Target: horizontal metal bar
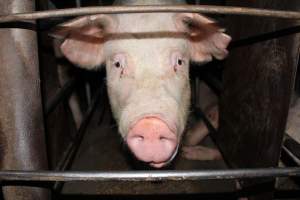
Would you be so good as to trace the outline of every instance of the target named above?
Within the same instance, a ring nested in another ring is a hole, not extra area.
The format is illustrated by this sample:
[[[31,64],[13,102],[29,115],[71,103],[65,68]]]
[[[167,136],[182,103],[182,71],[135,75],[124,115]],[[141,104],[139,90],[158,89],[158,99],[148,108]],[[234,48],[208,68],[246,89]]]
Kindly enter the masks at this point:
[[[287,19],[300,19],[300,12],[263,9],[241,7],[223,6],[201,5],[187,5],[165,6],[159,5],[161,6],[116,6],[94,7],[75,8],[63,9],[44,11],[40,11],[29,13],[20,13],[8,15],[4,15],[0,16],[0,22],[10,22],[26,20],[32,20],[49,18],[54,17],[81,16],[79,15],[105,14],[128,13],[165,12],[182,12],[199,13],[214,14],[237,15],[245,15],[252,16],[267,17]]]
[[[0,171],[0,181],[61,181],[65,182],[76,181],[160,181],[165,180],[173,181],[190,180],[192,181],[212,179],[217,180],[232,179],[255,178],[287,177],[292,176],[300,176],[300,168],[260,168],[256,169],[218,170],[184,171],[117,171],[113,172],[111,171],[107,172],[101,171],[70,171],[66,172],[50,171]]]
[[[63,85],[64,86],[60,89],[58,91],[46,104],[45,109],[45,114],[46,116],[50,114],[57,106],[61,101],[70,96],[74,89],[76,84],[76,79],[74,78],[72,79]]]

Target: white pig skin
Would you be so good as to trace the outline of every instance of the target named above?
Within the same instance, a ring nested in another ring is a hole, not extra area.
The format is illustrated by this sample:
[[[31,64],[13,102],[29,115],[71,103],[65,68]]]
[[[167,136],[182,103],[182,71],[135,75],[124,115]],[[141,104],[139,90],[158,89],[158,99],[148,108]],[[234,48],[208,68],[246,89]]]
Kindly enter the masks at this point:
[[[65,39],[61,49],[65,56],[77,66],[88,69],[98,69],[100,65],[106,64],[108,93],[113,114],[118,124],[120,133],[125,140],[129,131],[136,122],[145,117],[155,117],[163,120],[177,137],[178,144],[184,131],[190,104],[189,62],[194,61],[203,63],[208,62],[213,58],[222,59],[227,56],[226,48],[231,38],[223,32],[224,30],[218,27],[214,21],[198,14],[186,13],[140,13],[134,14],[97,15],[81,17],[58,26],[54,34]],[[150,4],[166,4],[185,3],[181,1],[140,1],[131,0],[127,1],[121,1],[123,5]]]

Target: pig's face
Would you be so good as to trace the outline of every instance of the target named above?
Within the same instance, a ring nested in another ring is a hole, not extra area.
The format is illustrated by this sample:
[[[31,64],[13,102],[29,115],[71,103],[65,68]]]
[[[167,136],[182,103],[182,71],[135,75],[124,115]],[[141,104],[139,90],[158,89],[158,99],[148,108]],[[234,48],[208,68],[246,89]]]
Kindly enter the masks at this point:
[[[230,40],[229,36],[225,35],[212,21],[200,15],[190,14],[157,13],[155,14],[123,14],[111,16],[103,15],[81,18],[61,26],[58,32],[62,35],[69,35],[61,47],[63,53],[74,63],[84,68],[94,68],[102,63],[106,63],[108,93],[113,113],[118,124],[120,133],[137,159],[148,163],[154,167],[161,167],[167,164],[176,154],[183,131],[185,127],[190,101],[189,68],[190,60],[201,62],[206,62],[211,60],[213,56],[219,59],[224,58],[227,54],[226,48]]]
[[[165,19],[163,21],[153,14],[134,14],[130,15],[119,15],[118,18],[119,25],[118,32],[127,34],[114,40],[109,40],[104,46],[104,51],[107,57],[106,62],[107,82],[111,105],[115,118],[119,125],[119,131],[125,140],[131,150],[138,159],[147,162],[156,167],[164,165],[176,152],[182,132],[183,132],[187,116],[190,99],[189,72],[189,56],[187,52],[188,45],[185,39],[181,37],[176,38],[170,33],[174,33],[176,27],[170,14],[160,14],[159,17]],[[132,22],[133,26],[128,26],[126,22]],[[158,20],[162,21],[159,23],[152,23]]]

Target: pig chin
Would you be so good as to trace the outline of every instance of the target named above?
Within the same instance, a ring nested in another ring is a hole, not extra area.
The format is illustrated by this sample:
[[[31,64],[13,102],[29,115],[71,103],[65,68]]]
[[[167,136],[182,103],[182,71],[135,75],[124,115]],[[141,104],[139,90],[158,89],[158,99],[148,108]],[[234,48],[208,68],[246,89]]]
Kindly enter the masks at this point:
[[[162,105],[163,100],[159,101],[152,101],[149,105],[156,105],[154,106],[149,106],[133,104],[129,105],[123,110],[120,122],[119,129],[131,151],[138,160],[148,163],[151,167],[160,168],[171,162],[175,156],[177,152],[179,144],[180,136],[184,126],[183,121],[176,112],[177,105],[173,105],[177,102],[172,102],[169,100],[164,100],[169,104]]]

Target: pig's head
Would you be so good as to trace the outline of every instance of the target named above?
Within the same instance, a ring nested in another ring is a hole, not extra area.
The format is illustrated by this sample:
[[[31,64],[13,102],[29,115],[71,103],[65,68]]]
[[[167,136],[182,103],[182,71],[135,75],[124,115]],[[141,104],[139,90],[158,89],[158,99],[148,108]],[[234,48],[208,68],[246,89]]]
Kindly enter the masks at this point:
[[[227,52],[226,48],[231,39],[217,26],[215,22],[201,15],[185,13],[178,14],[170,13],[147,14],[96,15],[81,17],[59,26],[55,34],[64,38],[61,48],[64,55],[72,62],[80,67],[88,69],[96,69],[105,62],[106,66],[108,92],[113,114],[118,124],[120,133],[136,158],[158,168],[163,166],[170,162],[176,154],[188,115],[190,102],[189,61],[205,63],[211,61],[213,57],[220,59],[226,58]]]

